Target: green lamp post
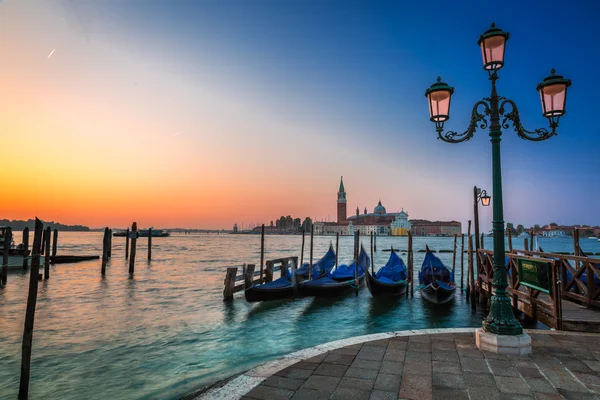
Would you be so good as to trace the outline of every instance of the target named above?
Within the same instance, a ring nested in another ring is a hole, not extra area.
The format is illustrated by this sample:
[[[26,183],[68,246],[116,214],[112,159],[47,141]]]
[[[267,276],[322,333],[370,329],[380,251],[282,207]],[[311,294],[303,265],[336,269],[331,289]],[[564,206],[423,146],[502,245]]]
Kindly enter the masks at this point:
[[[494,259],[494,272],[493,285],[494,291],[490,313],[483,322],[483,330],[488,333],[506,335],[518,335],[523,332],[522,327],[513,314],[511,302],[506,289],[508,285],[506,267],[504,263],[505,254],[503,208],[500,144],[503,129],[508,129],[510,120],[514,129],[521,138],[534,141],[542,141],[554,136],[561,116],[565,114],[567,88],[571,85],[571,81],[555,74],[554,68],[549,76],[536,86],[541,98],[543,116],[549,119],[550,130],[542,128],[531,131],[526,130],[521,123],[518,109],[515,102],[497,94],[496,85],[499,69],[504,66],[504,56],[506,43],[510,34],[492,25],[477,41],[482,50],[483,68],[488,72],[491,83],[491,94],[474,105],[469,126],[463,134],[452,131],[443,132],[444,123],[450,118],[450,102],[454,89],[439,79],[425,93],[429,103],[430,120],[435,123],[438,138],[450,143],[459,143],[471,139],[478,127],[485,130],[488,126],[492,145],[492,175],[494,200],[493,207]]]

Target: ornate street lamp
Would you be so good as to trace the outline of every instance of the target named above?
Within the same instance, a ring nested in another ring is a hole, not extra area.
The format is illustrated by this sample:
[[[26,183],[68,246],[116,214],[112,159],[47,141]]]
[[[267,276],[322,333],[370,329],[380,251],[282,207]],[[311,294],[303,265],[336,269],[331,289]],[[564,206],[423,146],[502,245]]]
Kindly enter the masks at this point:
[[[488,206],[490,205],[491,196],[488,195],[486,191],[479,188],[477,188],[477,192],[476,202],[477,202],[481,201],[482,205],[487,207]]]
[[[559,120],[565,113],[567,87],[571,86],[571,81],[557,74],[552,70],[551,75],[542,81],[537,87],[541,97],[543,116],[549,119],[550,130],[543,127],[530,132],[522,126],[517,106],[513,101],[497,94],[496,87],[498,72],[504,65],[504,53],[509,34],[493,25],[480,37],[478,43],[481,47],[484,69],[488,72],[491,83],[491,95],[477,102],[473,108],[469,125],[466,131],[459,133],[452,131],[443,132],[444,123],[450,118],[450,102],[454,89],[438,79],[425,93],[429,102],[430,120],[435,123],[439,139],[451,143],[463,142],[472,138],[478,127],[484,129],[489,128],[492,145],[492,173],[494,201],[493,208],[494,254],[494,271],[492,305],[489,315],[483,322],[483,330],[487,333],[506,335],[518,335],[523,332],[522,327],[514,316],[510,299],[507,293],[507,275],[504,261],[505,255],[500,147],[502,129],[508,129],[510,120],[514,129],[521,138],[536,141],[545,140],[555,135]],[[489,197],[480,196],[483,205],[489,204]]]

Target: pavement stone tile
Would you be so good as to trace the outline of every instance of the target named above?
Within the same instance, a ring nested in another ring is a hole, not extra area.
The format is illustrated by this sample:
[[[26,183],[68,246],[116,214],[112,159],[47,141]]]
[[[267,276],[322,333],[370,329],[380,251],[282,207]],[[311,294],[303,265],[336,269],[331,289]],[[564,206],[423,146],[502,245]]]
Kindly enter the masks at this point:
[[[501,393],[531,395],[531,391],[523,379],[519,378],[502,376],[495,376],[496,383]]]
[[[560,346],[544,346],[545,349],[550,353],[556,355],[565,355],[570,356],[572,355],[570,351],[566,348],[559,345]]]
[[[456,338],[474,338],[475,334],[474,332],[460,332],[458,333],[453,333],[452,335]]]
[[[595,361],[597,360],[593,353],[591,353],[588,349],[578,348],[576,349],[570,349],[571,354],[578,358],[579,360],[584,361],[586,360]]]
[[[460,357],[475,358],[483,359],[485,357],[484,356],[480,350],[476,349],[457,349],[458,353]]]
[[[437,387],[433,386],[433,400],[469,400],[469,396],[466,390],[455,389],[451,389],[446,387]]]
[[[434,387],[442,387],[456,389],[466,389],[465,381],[462,374],[451,374],[437,373],[433,373],[432,378],[432,383]]]
[[[537,393],[537,392],[546,393],[557,393],[556,389],[550,382],[545,379],[526,378],[526,381],[532,392]]]
[[[585,361],[582,361],[591,369],[596,372],[600,372],[600,361],[583,360]]]
[[[371,390],[360,390],[348,388],[343,388],[341,387],[336,389],[330,398],[332,400],[369,400],[371,394]]]
[[[298,379],[305,379],[309,377],[312,373],[312,370],[302,369],[292,366],[279,371],[278,371],[276,375],[277,375],[289,378]]]
[[[491,370],[493,375],[498,376],[519,377],[519,371],[508,361],[502,360],[486,359],[488,365]]]
[[[349,349],[360,350],[362,348],[363,344],[364,343],[360,343],[352,345],[351,345],[344,347]]]
[[[359,350],[357,349],[353,349],[348,347],[344,347],[344,348],[337,349],[332,351],[328,354],[339,354],[356,356]]]
[[[377,390],[373,390],[369,399],[370,400],[398,400],[398,394],[396,390],[396,392],[392,392]]]
[[[457,351],[453,350],[434,350],[432,353],[432,360],[437,361],[455,362],[458,363],[459,361],[459,357]]]
[[[313,373],[313,375],[322,375],[327,376],[340,377],[344,376],[349,366],[345,365],[328,364],[324,363],[319,365],[319,366]]]
[[[295,379],[274,375],[262,382],[262,385],[290,390],[295,391],[304,383],[304,379]]]
[[[319,366],[319,363],[315,363],[306,361],[302,361],[293,365],[293,367],[301,369],[314,370]]]
[[[333,392],[337,387],[341,379],[341,378],[337,377],[333,377],[316,375],[311,375],[300,388],[311,389]]]
[[[385,354],[383,360],[386,361],[402,362],[405,360],[406,354],[407,352],[403,350],[392,350],[388,349]]]
[[[300,390],[296,391],[294,395],[290,400],[326,400],[330,398],[333,392],[334,391],[322,391],[309,389],[305,389],[301,388]]]
[[[468,388],[475,387],[495,387],[496,383],[494,378],[492,374],[486,373],[465,373],[463,376],[466,384]]]
[[[586,384],[586,386],[591,392],[597,394],[595,395],[600,395],[600,385],[592,385]]]
[[[509,360],[509,357],[505,356],[507,355],[493,353],[485,351],[481,351],[482,355],[487,359],[504,360]]]
[[[319,355],[318,355],[305,360],[305,362],[316,363],[320,363],[325,359],[328,354],[329,353],[324,353]]]
[[[431,362],[432,360],[432,354],[427,352],[415,351],[410,351],[406,352],[405,360],[408,361],[412,361]]]
[[[354,355],[341,354],[337,353],[329,353],[323,362],[326,363],[333,364],[350,365],[354,361],[355,357]]]
[[[350,367],[346,372],[344,376],[347,377],[357,378],[370,379],[374,380],[377,378],[378,372],[377,370],[360,368]]]
[[[432,351],[439,350],[455,350],[456,346],[454,342],[446,341],[432,341]]]
[[[408,342],[410,337],[411,336],[398,336],[390,338],[390,342]]]
[[[559,388],[558,390],[559,394],[563,396],[564,399],[571,400],[597,400],[598,398],[595,394],[587,392],[587,393],[580,392],[563,389]]]
[[[518,367],[517,369],[521,376],[527,379],[532,378],[543,378],[542,374],[540,372],[537,368],[532,368]]]
[[[387,348],[389,352],[389,350],[406,350],[408,346],[408,342],[406,341],[396,341],[393,339],[391,339],[389,344]]]
[[[457,362],[434,361],[432,363],[432,370],[433,372],[453,374],[462,374],[461,365]]]
[[[486,361],[484,359],[466,358],[461,358],[460,363],[463,371],[470,372],[480,373],[482,372],[489,371]]]
[[[367,390],[372,391],[374,384],[374,379],[366,379],[349,377],[345,377],[341,379],[338,388],[349,388],[359,390]]]
[[[270,386],[259,385],[245,395],[253,399],[264,400],[286,400],[290,399],[294,395],[294,391],[285,389],[269,387]]]
[[[386,350],[385,348],[378,346],[368,346],[366,345],[361,348],[356,357],[356,358],[361,359],[375,361],[382,361]]]
[[[505,393],[501,395],[501,400],[535,400],[535,397],[531,395],[532,396],[528,395],[510,394]]]
[[[385,361],[385,358],[381,365],[379,372],[389,374],[402,375],[404,366],[404,362]]]
[[[421,375],[403,374],[399,395],[401,399],[422,400],[432,400],[432,380],[430,375]]]
[[[488,387],[479,387],[481,386],[473,387],[468,387],[467,391],[468,391],[469,395],[472,400],[478,400],[482,399],[489,400],[500,400],[502,396],[501,392],[497,389],[496,385]]]
[[[555,369],[546,369],[542,370],[546,376],[547,379],[558,389],[564,389],[569,391],[584,392],[588,392],[587,388],[581,383],[576,380],[569,372],[565,370]]]
[[[379,371],[380,368],[383,362],[377,361],[359,359],[355,359],[353,363],[352,363],[350,367],[370,369]]]
[[[535,397],[536,400],[564,400],[564,399],[560,394],[544,393],[534,393]]]
[[[374,385],[374,389],[379,390],[385,391],[398,392],[400,388],[401,380],[402,379],[401,375],[396,375],[380,373],[377,377]]]
[[[590,374],[584,373],[574,372],[575,377],[585,384],[594,385],[600,385],[600,376],[597,374]]]
[[[435,342],[445,341],[446,342],[454,342],[455,339],[454,336],[445,334],[439,334],[431,336],[431,339],[432,343]]]
[[[407,349],[409,351],[432,352],[431,351],[431,344],[428,342],[413,342],[409,341]]]
[[[426,343],[430,343],[431,341],[431,335],[412,335],[414,336],[409,336],[409,343],[411,342]]]
[[[431,363],[415,361],[408,361],[404,363],[403,376],[408,374],[413,375],[417,374],[420,375],[425,375],[429,377],[432,375],[432,367]]]
[[[455,344],[456,348],[459,349],[465,349],[478,350],[478,349],[475,342],[467,341],[456,341]]]
[[[390,341],[390,339],[381,339],[379,340],[378,340],[367,342],[363,345],[370,346],[386,347],[389,345]]]

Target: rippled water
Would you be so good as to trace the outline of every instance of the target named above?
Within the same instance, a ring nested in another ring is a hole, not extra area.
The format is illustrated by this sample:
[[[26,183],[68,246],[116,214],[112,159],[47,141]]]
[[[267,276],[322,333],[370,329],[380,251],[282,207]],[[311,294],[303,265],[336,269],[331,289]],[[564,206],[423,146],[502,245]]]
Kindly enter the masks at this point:
[[[365,287],[358,294],[332,300],[308,298],[249,305],[239,294],[231,305],[221,301],[225,267],[259,262],[259,237],[242,235],[175,235],[167,238],[153,238],[153,262],[146,262],[146,239],[139,240],[135,277],[130,279],[124,255],[124,238],[113,238],[113,255],[104,278],[100,276],[100,260],[52,266],[50,280],[40,281],[35,323],[30,392],[30,398],[49,399],[175,399],[203,386],[289,352],[333,340],[371,333],[408,329],[479,326],[486,312],[479,309],[474,314],[462,295],[449,305],[436,308],[424,302],[417,293],[414,298],[390,302],[375,301]],[[0,289],[0,398],[16,398],[19,383],[21,344],[29,275],[10,272],[7,287]],[[59,254],[101,254],[102,233],[77,233],[61,232],[59,243]],[[266,259],[299,255],[301,236],[266,236]],[[406,249],[406,238],[380,237],[377,242],[379,250],[375,255],[376,266],[384,265],[390,253],[380,251],[391,246]],[[414,238],[415,250],[423,249],[427,242],[432,249],[452,249],[452,238]],[[542,239],[540,243],[546,251],[572,251],[571,239]],[[343,237],[340,241],[340,263],[352,258],[352,237]],[[331,237],[315,237],[315,260],[325,253]],[[585,251],[600,252],[600,243],[582,238],[582,246]],[[452,253],[438,253],[444,262],[451,266]],[[415,268],[419,268],[425,253],[415,252]],[[492,238],[486,238],[486,247],[491,246]],[[515,239],[516,249],[523,241]],[[460,277],[457,261],[457,282]]]

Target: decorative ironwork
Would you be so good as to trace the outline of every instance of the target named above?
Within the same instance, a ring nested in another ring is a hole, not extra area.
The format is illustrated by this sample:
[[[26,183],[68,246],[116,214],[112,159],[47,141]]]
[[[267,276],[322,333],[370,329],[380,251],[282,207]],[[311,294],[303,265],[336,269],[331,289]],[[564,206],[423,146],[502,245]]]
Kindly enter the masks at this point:
[[[499,111],[500,115],[504,117],[501,124],[503,129],[509,129],[510,127],[507,121],[511,121],[514,129],[520,138],[532,141],[542,141],[550,138],[553,136],[557,135],[556,129],[558,126],[558,118],[549,119],[551,131],[545,128],[541,128],[530,131],[524,128],[521,122],[519,112],[516,103],[510,99],[506,99],[501,102]],[[511,106],[511,111],[507,112],[505,108],[507,104]]]
[[[488,125],[488,122],[485,117],[491,115],[491,107],[485,99],[476,103],[473,108],[470,123],[466,131],[462,133],[458,133],[454,131],[448,131],[443,134],[443,123],[436,123],[436,130],[438,133],[438,138],[446,142],[453,143],[458,143],[466,141],[472,138],[479,125],[479,129],[487,129]],[[479,112],[479,106],[484,106],[484,112],[483,114]]]

